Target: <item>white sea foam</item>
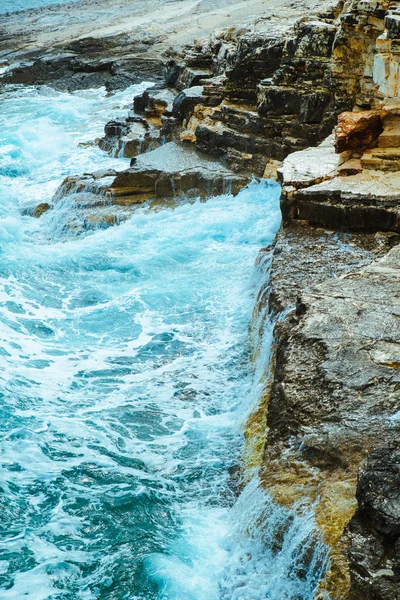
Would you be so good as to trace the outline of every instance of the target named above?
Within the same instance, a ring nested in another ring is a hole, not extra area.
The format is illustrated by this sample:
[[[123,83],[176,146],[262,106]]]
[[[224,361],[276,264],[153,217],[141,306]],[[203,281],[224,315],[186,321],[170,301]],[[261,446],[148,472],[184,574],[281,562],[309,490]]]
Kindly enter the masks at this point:
[[[57,210],[37,220],[20,214],[20,209],[35,202],[47,201],[66,175],[101,167],[127,166],[126,160],[112,159],[95,147],[77,148],[79,142],[101,135],[101,124],[121,110],[139,87],[107,99],[101,90],[70,94],[26,88],[8,89],[0,116],[9,126],[0,128],[6,148],[0,160],[0,357],[3,416],[0,426],[2,529],[0,540],[0,584],[2,598],[60,599],[120,598],[186,600],[252,600],[293,598],[311,599],[314,584],[324,567],[324,549],[314,540],[312,512],[297,516],[274,506],[258,483],[257,474],[236,502],[229,470],[237,465],[242,443],[241,423],[258,397],[257,382],[268,361],[271,330],[265,327],[259,373],[253,371],[248,329],[262,270],[253,268],[259,248],[269,245],[280,223],[278,186],[255,182],[235,198],[229,195],[157,211],[141,208],[124,224],[81,237],[57,237]],[[303,565],[302,548],[316,544],[311,564]],[[286,533],[278,552],[274,540],[283,529]]]

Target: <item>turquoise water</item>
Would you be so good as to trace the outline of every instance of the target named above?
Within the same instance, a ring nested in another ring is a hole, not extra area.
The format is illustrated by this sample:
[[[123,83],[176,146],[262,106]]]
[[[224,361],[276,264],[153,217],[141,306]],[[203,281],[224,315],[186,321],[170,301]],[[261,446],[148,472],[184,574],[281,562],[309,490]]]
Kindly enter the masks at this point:
[[[0,14],[1,14],[19,11],[27,9],[36,8],[52,5],[61,4],[72,1],[77,2],[81,0],[1,0],[0,5]]]
[[[235,198],[229,195],[161,210],[139,209],[128,222],[105,230],[64,232],[63,222],[74,215],[73,204],[51,210],[38,220],[24,214],[26,209],[51,198],[64,176],[107,167],[125,168],[129,161],[111,158],[94,146],[77,146],[100,135],[107,119],[125,114],[130,98],[146,84],[106,98],[102,90],[66,94],[43,89],[12,87],[2,95],[0,121],[0,375],[1,397],[0,446],[0,595],[1,599],[60,600],[251,600],[292,598],[309,600],[326,563],[325,548],[314,541],[312,512],[297,516],[274,506],[254,476],[237,500],[233,477],[242,447],[241,424],[257,400],[259,376],[266,366],[271,338],[270,327],[263,334],[263,363],[252,365],[249,326],[257,292],[268,271],[268,256],[255,268],[259,248],[270,245],[280,224],[279,187],[255,182]]]

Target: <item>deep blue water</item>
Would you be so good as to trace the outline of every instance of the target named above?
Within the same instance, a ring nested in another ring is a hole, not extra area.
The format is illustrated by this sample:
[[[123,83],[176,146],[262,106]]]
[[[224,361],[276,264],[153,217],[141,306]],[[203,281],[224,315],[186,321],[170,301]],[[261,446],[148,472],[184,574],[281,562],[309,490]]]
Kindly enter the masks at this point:
[[[0,13],[6,13],[19,11],[27,9],[36,8],[58,4],[63,4],[63,3],[72,1],[79,2],[79,0],[0,0]]]
[[[259,600],[310,599],[325,565],[325,548],[318,544],[309,570],[302,568],[314,538],[313,512],[295,516],[273,505],[259,485],[256,472],[237,501],[231,481],[232,470],[237,466],[243,446],[242,424],[257,401],[260,376],[267,366],[272,331],[267,327],[262,340],[261,364],[253,364],[249,328],[256,295],[266,273],[266,265],[255,266],[259,248],[270,245],[280,224],[279,186],[255,182],[234,198],[230,195],[159,209],[139,208],[126,223],[104,230],[84,231],[72,201],[61,203],[38,220],[24,214],[27,207],[50,200],[65,176],[110,167],[125,168],[130,161],[111,158],[94,146],[77,144],[98,138],[107,119],[126,113],[126,106],[141,85],[107,98],[102,90],[69,94],[26,87],[11,87],[1,96],[0,131],[0,591],[1,600]]]

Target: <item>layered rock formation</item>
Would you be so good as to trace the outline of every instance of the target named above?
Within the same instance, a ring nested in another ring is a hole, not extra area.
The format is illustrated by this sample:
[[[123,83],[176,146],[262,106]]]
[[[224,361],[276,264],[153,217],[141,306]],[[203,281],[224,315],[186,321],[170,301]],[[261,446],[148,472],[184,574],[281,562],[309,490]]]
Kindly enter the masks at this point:
[[[141,0],[137,3],[130,0],[119,0],[117,4],[108,0],[81,0],[67,4],[56,5],[0,16],[0,82],[34,84],[48,84],[61,89],[73,90],[101,85],[105,85],[110,90],[146,79],[161,79],[165,58],[162,54],[170,47],[181,48],[186,44],[191,44],[199,37],[205,37],[217,27],[237,27],[266,13],[276,13],[290,22],[307,12],[314,4],[314,0],[298,0],[295,4],[289,0],[224,0]]]
[[[247,436],[260,435],[257,458],[262,480],[276,501],[292,507],[305,502],[315,505],[316,521],[324,539],[331,547],[331,567],[318,592],[318,598],[400,599],[399,492],[400,363],[399,340],[400,296],[400,190],[399,15],[396,2],[377,0],[324,2],[304,17],[312,3],[300,3],[295,9],[274,1],[256,20],[215,31],[211,36],[165,53],[165,83],[150,89],[136,99],[126,120],[106,124],[105,135],[98,143],[106,151],[132,158],[132,168],[120,173],[95,174],[65,182],[56,200],[67,194],[83,206],[114,216],[140,202],[179,195],[208,195],[244,186],[251,176],[278,176],[283,186],[282,205],[284,224],[274,244],[271,279],[267,289],[261,290],[256,313],[268,306],[270,316],[276,321],[272,373],[256,411],[249,420]],[[33,73],[29,65],[21,71],[11,71],[8,80],[17,81],[22,73]],[[282,21],[282,5],[291,17]]]
[[[398,413],[400,407],[399,364],[400,273],[399,268],[400,222],[398,160],[398,102],[386,92],[397,89],[395,42],[397,16],[392,3],[375,2],[347,2],[311,19],[305,19],[279,37],[271,27],[265,34],[224,32],[189,56],[189,63],[179,64],[179,56],[168,67],[180,89],[189,69],[204,69],[200,102],[181,117],[179,136],[221,159],[234,170],[271,174],[284,158],[280,176],[283,185],[282,208],[286,224],[275,245],[269,294],[270,312],[277,319],[273,373],[256,413],[258,434],[263,418],[268,432],[262,462],[262,480],[275,499],[289,507],[307,501],[316,505],[316,518],[324,539],[332,548],[331,567],[317,595],[321,598],[400,598],[398,527],[399,496],[396,485],[400,467],[397,454],[389,460],[390,451],[399,436]],[[342,111],[335,137],[324,139],[331,131]],[[246,437],[251,437],[256,419],[250,418]],[[384,52],[385,74],[378,69]]]
[[[64,180],[54,196],[52,206],[46,205],[46,210],[41,203],[33,210],[33,216],[39,217],[50,208],[56,208],[68,201],[73,207],[73,216],[65,224],[67,228],[76,228],[77,220],[86,229],[115,225],[129,218],[138,205],[145,203],[150,207],[161,203],[165,205],[202,197],[209,197],[229,193],[235,195],[251,181],[248,177],[231,172],[216,161],[192,148],[184,148],[173,141],[138,156],[131,168],[119,172],[111,170],[87,173],[82,176],[69,177]]]

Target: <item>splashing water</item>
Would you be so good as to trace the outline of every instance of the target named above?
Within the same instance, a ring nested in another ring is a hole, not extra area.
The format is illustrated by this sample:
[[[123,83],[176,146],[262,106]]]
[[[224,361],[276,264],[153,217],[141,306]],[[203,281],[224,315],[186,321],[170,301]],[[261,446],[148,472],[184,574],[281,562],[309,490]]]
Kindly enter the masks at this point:
[[[0,374],[2,403],[0,429],[0,586],[2,599],[106,600],[214,600],[309,599],[325,567],[325,550],[314,537],[312,511],[296,515],[273,505],[266,492],[261,490],[256,474],[236,501],[231,474],[238,464],[242,446],[241,423],[258,397],[248,332],[254,300],[262,275],[253,269],[259,248],[270,244],[280,223],[278,185],[253,183],[235,198],[229,195],[156,211],[142,207],[124,224],[81,237],[57,239],[50,218],[36,220],[22,214],[25,207],[49,200],[65,176],[92,168],[126,167],[128,161],[113,159],[93,146],[76,146],[101,134],[104,122],[117,115],[142,85],[107,99],[101,90],[68,94],[31,88],[10,87],[2,98],[0,180]]]

